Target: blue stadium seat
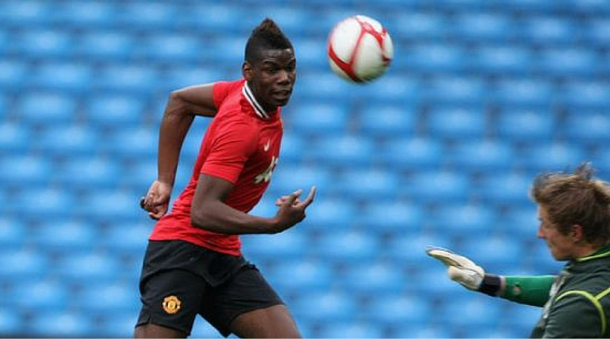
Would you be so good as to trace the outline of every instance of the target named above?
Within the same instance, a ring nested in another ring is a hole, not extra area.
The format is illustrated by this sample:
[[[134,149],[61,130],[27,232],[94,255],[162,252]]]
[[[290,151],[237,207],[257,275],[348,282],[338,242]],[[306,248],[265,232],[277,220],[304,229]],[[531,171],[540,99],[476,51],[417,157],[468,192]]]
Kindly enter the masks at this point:
[[[78,56],[88,60],[110,62],[126,62],[131,56],[135,48],[136,43],[134,36],[126,34],[122,32],[113,30],[94,30],[90,28],[77,38],[77,43],[74,47],[74,53]]]
[[[16,205],[15,211],[24,215],[33,220],[44,220],[67,217],[73,214],[71,210],[76,203],[75,198],[72,191],[60,188],[50,187],[43,187],[39,188],[31,187],[21,189],[14,197]]]
[[[358,98],[367,104],[379,107],[390,104],[404,107],[412,107],[422,99],[421,86],[420,81],[416,79],[406,78],[399,74],[395,75],[391,65],[384,76],[365,86],[352,88],[348,91],[353,96]]]
[[[253,258],[259,258],[263,260],[267,258],[273,259],[278,256],[286,260],[297,260],[307,248],[308,244],[305,233],[295,229],[290,229],[279,234],[269,235],[241,236],[244,252]]]
[[[3,3],[3,10],[0,15],[0,17],[4,23],[17,26],[29,27],[42,25],[47,22],[48,18],[53,11],[52,6],[43,1],[10,1],[10,0]]]
[[[565,124],[565,130],[568,137],[576,143],[583,143],[591,145],[596,145],[607,144],[610,140],[610,136],[608,132],[610,129],[610,118],[606,111],[601,110],[590,112],[579,110],[575,111],[569,112]]]
[[[503,139],[510,139],[516,141],[521,141],[533,144],[542,141],[550,140],[554,130],[554,116],[546,110],[528,109],[508,109],[498,112],[498,117],[495,126],[494,126],[499,137]]]
[[[131,310],[127,312],[107,312],[102,316],[96,318],[90,330],[93,336],[112,338],[121,338],[132,337],[134,334],[135,325],[138,319],[139,309]],[[196,334],[202,332],[197,332],[198,327],[196,326],[191,333],[192,337],[213,338],[206,336]],[[201,319],[201,317],[197,317],[196,319]]]
[[[74,157],[67,161],[61,166],[61,170],[56,175],[56,179],[63,185],[74,188],[83,188],[87,189],[108,187],[114,185],[117,181],[117,179],[122,172],[122,168],[115,162],[108,159],[96,157],[84,157]]]
[[[529,204],[525,204],[521,206],[514,206],[510,208],[500,221],[499,229],[502,233],[507,235],[512,234],[518,235],[524,239],[535,239],[539,224],[536,205],[532,202]]]
[[[52,17],[55,22],[65,25],[71,28],[85,28],[87,31],[93,28],[106,28],[115,26],[115,20],[117,16],[117,10],[119,6],[115,3],[97,0],[84,2],[76,0],[77,1],[68,1],[58,4],[57,10],[52,12]]]
[[[330,262],[362,263],[373,258],[379,250],[381,245],[379,239],[364,232],[345,230],[336,230],[332,229],[324,233],[318,241],[311,245],[311,250],[319,256]]]
[[[495,171],[511,167],[513,156],[513,149],[506,143],[498,141],[469,141],[459,144],[451,150],[449,158],[449,163],[459,169],[463,169],[472,172],[480,172]]]
[[[43,254],[37,251],[26,249],[22,250],[12,251],[4,251],[0,254],[0,258],[4,264],[0,268],[0,277],[9,278],[13,281],[32,281],[40,279],[46,276],[49,272],[49,264],[50,258]]]
[[[526,250],[523,239],[514,236],[510,237],[504,235],[500,236],[490,236],[470,237],[462,242],[458,250],[463,254],[475,261],[489,272],[497,272],[498,274],[507,273],[511,273],[523,261],[522,257]],[[476,234],[471,232],[469,234]]]
[[[403,11],[392,11],[392,17],[387,23],[387,28],[391,35],[397,40],[395,44],[398,42],[398,38],[403,37],[406,39],[416,39],[421,41],[425,41],[442,38],[449,34],[447,18],[440,13],[432,11],[419,11],[415,10]],[[399,61],[401,58],[397,58]]]
[[[536,59],[536,70],[552,76],[570,76],[574,77],[583,76],[590,76],[596,74],[596,66],[600,62],[597,58],[595,52],[575,47],[569,48],[561,47],[545,50]]]
[[[152,3],[145,3],[133,1],[122,2],[117,10],[115,19],[118,24],[134,29],[137,28],[146,28],[150,30],[157,30],[161,31],[172,28],[176,20],[178,6],[173,6],[169,3],[158,2]]]
[[[187,6],[179,7],[180,20],[177,22],[173,21],[179,26],[185,26],[190,28],[194,31],[215,32],[225,32],[230,35],[238,32],[244,32],[244,44],[245,42],[245,33],[252,29],[253,25],[248,25],[247,30],[242,22],[247,20],[235,20],[235,18],[247,18],[251,8],[229,3],[221,3],[212,2],[194,6]],[[243,48],[243,42],[241,45]]]
[[[14,251],[19,249],[23,246],[26,241],[27,223],[16,217],[8,217],[4,216],[0,218],[0,245],[3,250],[10,251]],[[0,197],[5,198],[2,194],[0,189]]]
[[[434,78],[431,82],[424,85],[423,94],[424,99],[435,104],[458,105],[475,105],[483,103],[487,96],[486,94],[487,86],[482,80],[474,78],[467,78],[462,75],[455,77],[442,77]]]
[[[578,39],[578,32],[579,34],[578,24],[562,17],[556,16],[552,17],[547,15],[533,15],[527,17],[523,22],[517,23],[520,27],[521,38],[531,44],[541,44],[549,46],[560,46],[572,43]]]
[[[447,248],[453,248],[450,238],[447,234],[440,233],[436,234],[423,231],[428,228],[427,222],[423,222],[417,229],[406,229],[402,232],[390,238],[381,248],[380,256],[384,260],[391,261],[398,267],[408,267],[415,272],[427,270],[429,268],[425,266],[421,266],[421,263],[429,259],[426,254],[425,251],[428,246],[433,246]],[[413,292],[417,292],[419,281],[414,279],[407,279],[403,282],[407,289]]]
[[[30,130],[21,124],[8,122],[0,124],[0,156],[7,156],[12,155],[25,154],[30,146],[30,137],[31,135]]]
[[[286,108],[286,112],[290,112],[286,117],[287,124],[294,119],[307,119],[310,114],[314,114],[314,118],[317,118],[317,113],[312,109],[316,108],[316,103],[321,103],[327,105],[338,104],[336,99],[342,97],[347,93],[355,91],[353,85],[335,75],[327,69],[322,72],[316,70],[298,77],[298,81],[295,85],[294,93],[292,98],[298,105],[292,104]],[[307,105],[303,108],[299,108],[303,105]]]
[[[304,135],[333,135],[340,134],[348,128],[349,120],[349,113],[347,108],[344,104],[318,103],[304,103],[296,107],[292,107],[284,119],[287,129],[295,131]]]
[[[400,267],[395,266],[388,263],[372,263],[364,265],[355,265],[348,267],[344,277],[342,277],[343,283],[342,285],[350,294],[367,296],[370,295],[399,295],[403,290],[405,285],[404,281],[408,277],[403,272]]]
[[[511,44],[503,44],[502,46],[488,45],[483,45],[474,52],[470,62],[473,71],[505,75],[527,75],[532,68],[533,54],[528,48],[519,45]]]
[[[467,55],[461,46],[457,44],[423,43],[410,48],[405,48],[400,52],[410,56],[403,63],[403,67],[411,72],[439,74],[451,74],[460,72],[465,68],[465,64],[467,60]]]
[[[165,90],[166,95],[169,96],[170,92],[175,90],[194,85],[210,83],[221,80],[223,78],[223,74],[217,69],[212,67],[200,66],[199,67],[189,66],[177,65],[164,71],[162,75],[163,79],[161,86],[166,89]],[[155,114],[160,120],[167,101],[165,97],[159,110],[152,111],[150,114]]]
[[[16,286],[15,297],[16,306],[33,311],[40,312],[51,311],[60,312],[68,307],[68,306],[76,300],[70,298],[70,286],[57,280],[44,279],[46,280],[34,280],[26,281]]]
[[[406,137],[388,140],[380,148],[373,156],[379,157],[382,164],[388,168],[393,168],[399,170],[406,170],[434,168],[438,166],[444,161],[443,157],[444,153],[442,144],[434,138]]]
[[[0,174],[3,179],[3,184],[18,185],[22,185],[26,186],[31,185],[39,185],[47,182],[48,176],[53,167],[49,159],[27,155],[19,156],[13,155],[15,156],[3,156],[0,160]]]
[[[16,335],[21,332],[25,326],[25,322],[20,310],[17,310],[13,307],[0,307],[0,333],[9,336]]]
[[[427,129],[431,136],[443,138],[479,139],[485,134],[486,120],[486,115],[482,108],[478,107],[466,108],[460,108],[459,107],[441,107],[433,108],[428,114]]]
[[[596,46],[607,46],[610,42],[610,38],[607,33],[610,28],[610,20],[606,17],[601,16],[592,18],[586,22],[585,27],[583,30],[583,39],[588,42]]]
[[[71,156],[76,157],[85,156],[89,156],[97,152],[101,141],[101,137],[98,129],[89,125],[81,124],[51,124],[47,128],[40,132],[38,138],[32,141],[31,144],[36,150],[40,150],[46,154],[54,156]]]
[[[513,21],[510,17],[503,13],[485,12],[476,13],[460,12],[456,18],[448,23],[448,27],[452,27],[449,31],[452,37],[463,40],[479,43],[485,42],[494,43],[506,41],[514,38]]]
[[[519,173],[509,172],[510,173],[494,172],[490,172],[489,175],[482,178],[474,190],[481,200],[489,204],[495,204],[515,206],[523,206],[531,203],[529,196],[529,192],[532,182],[532,178]]]
[[[0,88],[6,93],[17,93],[24,88],[28,78],[29,72],[29,65],[21,59],[17,60],[4,58],[0,61]]]
[[[141,100],[125,95],[118,95],[97,95],[89,99],[86,104],[86,111],[87,121],[93,125],[102,127],[105,126],[133,126],[139,123],[144,115],[145,103]]]
[[[109,93],[120,93],[124,95],[139,95],[149,97],[159,85],[159,77],[155,69],[141,65],[129,64],[117,64],[100,69],[97,80],[93,83],[93,89]]]
[[[371,322],[358,320],[358,321],[339,322],[335,322],[331,324],[328,324],[321,329],[319,336],[323,338],[380,338],[384,337],[384,329]]]
[[[282,160],[280,157],[280,163],[274,172],[271,181],[271,186],[269,189],[282,195],[288,194],[298,189],[303,189],[303,196],[306,196],[312,186],[316,186],[321,190],[325,190],[334,181],[333,174],[331,171],[323,167],[317,166],[301,166],[289,164],[284,165]],[[271,198],[275,199],[278,198],[274,196]]]
[[[74,214],[79,217],[91,218],[92,221],[108,222],[109,221],[116,222],[117,219],[126,221],[131,220],[140,219],[142,216],[139,204],[139,200],[141,195],[135,192],[107,188],[103,189],[90,190],[88,194],[80,199],[80,202],[74,208]]]
[[[500,320],[500,304],[506,301],[492,299],[487,296],[479,294],[479,295],[470,293],[466,296],[451,299],[440,308],[437,315],[443,322],[447,322],[451,326],[474,326],[480,329],[485,328],[491,328],[497,326]],[[460,286],[459,288],[464,288]]]
[[[95,225],[89,223],[78,221],[74,221],[66,219],[47,221],[35,227],[32,233],[31,238],[35,245],[42,250],[48,253],[83,253],[93,248],[100,237],[100,234]]]
[[[388,105],[382,106],[372,105],[368,105],[359,113],[359,122],[360,130],[368,136],[383,139],[395,137],[401,137],[412,134],[416,127],[416,113],[414,109],[410,108],[406,108],[399,105]]]
[[[402,184],[398,174],[385,170],[385,171],[374,169],[361,168],[347,171],[337,178],[332,188],[332,190],[342,196],[349,196],[353,200],[366,202],[371,201],[376,201],[380,199],[387,198],[391,199],[397,197],[401,192]]]
[[[323,260],[309,259],[304,258],[293,260],[278,260],[279,264],[272,269],[266,270],[263,273],[273,286],[283,295],[296,294],[302,296],[312,293],[319,293],[327,291],[336,283],[335,275],[330,265]],[[248,258],[248,252],[246,252],[246,258]]]
[[[19,118],[24,120],[28,123],[44,125],[67,123],[74,120],[77,108],[77,103],[75,98],[71,96],[63,94],[48,92],[28,92],[21,99],[17,107],[19,114]]]
[[[554,85],[548,81],[530,77],[524,78],[504,78],[495,84],[490,90],[490,98],[499,105],[506,108],[513,107],[549,107],[552,102],[553,94],[555,90]]]
[[[142,221],[138,222],[116,222],[107,227],[103,233],[103,236],[96,243],[101,246],[110,253],[114,253],[131,254],[135,256],[143,255],[146,247],[148,243],[148,239],[154,227],[154,220],[149,221],[144,218],[148,217],[142,211]]]
[[[76,96],[82,95],[88,91],[94,78],[92,69],[87,65],[80,63],[66,63],[64,60],[59,62],[46,62],[37,67],[33,70],[32,77],[28,80],[30,88],[37,90],[54,90]]]
[[[533,145],[521,151],[518,161],[523,167],[533,172],[562,171],[568,169],[574,169],[583,162],[589,160],[585,155],[582,149],[574,144],[552,143],[545,143],[538,145]]]
[[[76,283],[88,284],[93,282],[100,283],[108,283],[116,280],[120,273],[118,259],[112,252],[104,253],[95,253],[78,254],[75,253],[71,254],[67,253],[59,258],[54,273],[58,275],[60,279]]]
[[[493,233],[494,229],[495,215],[493,210],[483,205],[467,204],[450,204],[441,207],[436,211],[434,220],[431,222],[439,233],[443,233],[454,236],[470,234],[485,235]]]
[[[25,26],[27,28],[17,34],[14,40],[17,44],[18,53],[26,60],[40,61],[43,60],[60,60],[71,56],[73,52],[71,48],[74,43],[74,38],[65,30],[50,28],[42,26]]]
[[[357,214],[357,210],[355,202],[350,199],[348,200],[338,197],[329,197],[327,198],[321,197],[316,199],[315,203],[310,206],[307,210],[307,218],[305,221],[309,227],[316,230],[339,229],[344,229],[349,228],[352,223],[356,220]],[[319,189],[321,194],[323,192],[324,188],[320,187]]]
[[[328,70],[329,64],[327,56],[327,41],[322,39],[315,39],[303,37],[297,37],[296,39],[292,39],[292,41],[299,67],[306,67],[309,69]],[[296,86],[297,89],[301,89],[302,85],[300,78],[299,82]]]
[[[579,81],[578,80],[568,82],[559,89],[557,94],[560,99],[561,103],[572,109],[599,109],[607,111],[610,107],[610,98],[608,98],[607,94],[610,89],[610,82],[604,81],[589,81],[585,80]]]
[[[463,174],[459,174],[454,172],[440,171],[439,172],[419,173],[411,177],[404,186],[409,188],[400,193],[403,195],[410,197],[420,202],[446,202],[466,201],[470,185],[468,178]]]
[[[194,338],[224,338],[216,329],[201,317],[197,317],[190,336]],[[133,319],[134,324],[137,319]],[[132,332],[127,332],[130,333]]]
[[[433,315],[433,308],[425,295],[418,296],[405,294],[395,294],[394,293],[378,295],[371,299],[371,304],[363,310],[366,315],[366,318],[379,324],[410,328],[411,326],[423,324],[429,321]]]
[[[126,159],[153,159],[157,156],[158,136],[158,130],[153,128],[146,127],[140,126],[118,128],[107,136],[106,142],[99,147],[112,155]]]
[[[111,282],[110,284],[104,283],[96,283],[92,282],[85,285],[84,289],[80,294],[78,309],[86,314],[97,315],[102,315],[110,313],[118,313],[125,314],[129,312],[137,314],[141,305],[139,298],[139,293],[136,286],[131,286],[120,283]],[[135,323],[131,325],[136,326]]]
[[[357,305],[354,296],[343,292],[330,290],[312,293],[299,299],[291,305],[291,312],[296,319],[303,318],[308,320],[328,322],[328,319],[333,319],[333,322],[346,321],[353,320],[355,315],[358,311]]]
[[[94,320],[88,315],[71,311],[50,311],[44,312],[36,313],[28,329],[33,335],[38,336],[69,337],[87,337],[97,335],[96,333],[92,333],[92,324]]]
[[[143,59],[170,64],[200,62],[206,54],[198,53],[206,45],[201,42],[201,38],[195,36],[182,33],[157,33],[145,38],[138,44],[134,51],[134,56]]]
[[[314,163],[322,163],[334,168],[347,166],[351,167],[369,164],[374,153],[374,144],[370,139],[360,137],[356,135],[332,135],[318,138],[315,142],[311,143],[304,156],[305,160],[310,160]]]
[[[358,223],[364,225],[367,229],[371,229],[377,232],[388,232],[391,234],[401,234],[407,231],[418,229],[422,224],[425,219],[421,208],[417,204],[394,201],[380,200],[368,203],[361,211],[360,215],[358,219]]]

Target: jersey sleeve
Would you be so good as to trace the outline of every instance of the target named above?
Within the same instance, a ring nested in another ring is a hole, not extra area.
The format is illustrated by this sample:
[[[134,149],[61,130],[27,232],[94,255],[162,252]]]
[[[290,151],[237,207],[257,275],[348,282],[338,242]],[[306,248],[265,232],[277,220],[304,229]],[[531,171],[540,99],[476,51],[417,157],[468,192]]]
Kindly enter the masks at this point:
[[[603,337],[604,328],[602,323],[603,311],[597,309],[592,300],[586,296],[586,292],[582,294],[578,293],[570,293],[559,297],[548,317],[548,321],[543,338],[574,338]]]
[[[200,171],[200,174],[206,174],[226,180],[235,184],[251,154],[255,152],[258,142],[258,135],[255,127],[243,121],[239,122],[225,125],[220,128],[211,143],[210,151]]]
[[[243,84],[245,80],[239,80],[237,81],[221,81],[214,83],[213,88],[213,101],[216,108],[219,108],[222,103],[229,94]]]
[[[506,276],[505,279],[506,284],[503,295],[501,297],[515,302],[535,306],[543,306],[549,299],[551,287],[556,277],[551,275],[545,276]]]

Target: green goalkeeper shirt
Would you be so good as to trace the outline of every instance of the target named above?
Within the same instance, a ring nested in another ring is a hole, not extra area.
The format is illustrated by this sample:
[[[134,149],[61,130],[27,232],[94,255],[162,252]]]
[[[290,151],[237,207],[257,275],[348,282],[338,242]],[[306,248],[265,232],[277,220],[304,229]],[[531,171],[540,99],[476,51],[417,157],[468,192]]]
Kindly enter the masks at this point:
[[[517,302],[537,306],[543,306],[542,315],[531,334],[531,338],[567,338],[608,337],[610,333],[608,329],[610,318],[610,244],[591,255],[573,260],[567,263],[561,273],[557,276],[507,276],[505,292],[501,297]]]

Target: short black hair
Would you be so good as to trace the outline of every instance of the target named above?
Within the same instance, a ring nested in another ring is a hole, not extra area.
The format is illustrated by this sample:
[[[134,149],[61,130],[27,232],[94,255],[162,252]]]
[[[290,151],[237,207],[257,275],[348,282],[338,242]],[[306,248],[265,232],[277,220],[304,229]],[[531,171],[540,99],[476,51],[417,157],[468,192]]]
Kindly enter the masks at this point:
[[[245,49],[245,61],[251,63],[255,63],[261,60],[261,51],[271,49],[293,49],[292,43],[290,41],[284,34],[276,23],[271,18],[265,18],[258,26],[254,28],[247,42]]]

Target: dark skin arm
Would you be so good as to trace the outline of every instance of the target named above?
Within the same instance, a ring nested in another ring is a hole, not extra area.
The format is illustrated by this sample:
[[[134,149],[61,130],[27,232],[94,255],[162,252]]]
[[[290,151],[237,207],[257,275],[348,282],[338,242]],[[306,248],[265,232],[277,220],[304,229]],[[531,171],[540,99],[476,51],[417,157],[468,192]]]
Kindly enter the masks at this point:
[[[213,101],[213,83],[188,87],[172,92],[169,97],[164,113],[160,128],[158,152],[158,177],[151,185],[145,198],[141,201],[141,205],[148,213],[151,218],[157,220],[166,214],[173,186],[181,148],[185,137],[193,121],[196,116],[213,117],[217,111]]]
[[[305,218],[305,210],[313,201],[316,190],[314,186],[303,202],[298,199],[303,191],[299,190],[289,195],[278,199],[278,211],[274,217],[266,218],[251,215],[232,208],[224,202],[232,190],[234,186],[231,182],[208,175],[201,174],[195,192],[191,209],[191,222],[193,226],[205,229],[216,233],[229,234],[273,234],[281,232],[294,226]]]

